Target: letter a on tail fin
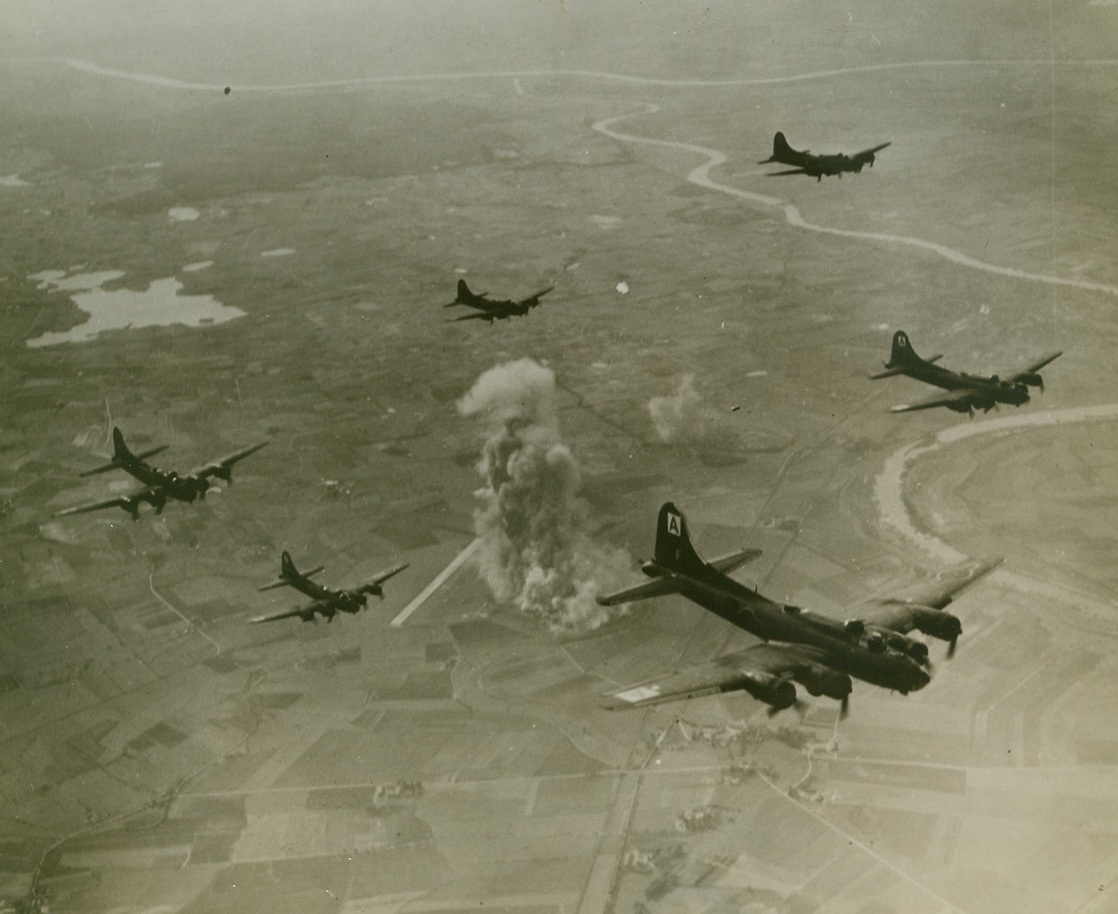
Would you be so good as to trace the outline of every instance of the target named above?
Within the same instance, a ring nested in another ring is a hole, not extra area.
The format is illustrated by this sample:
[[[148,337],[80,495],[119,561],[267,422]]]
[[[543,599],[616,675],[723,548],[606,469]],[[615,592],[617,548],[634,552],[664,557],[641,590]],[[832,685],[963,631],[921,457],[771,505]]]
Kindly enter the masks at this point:
[[[898,329],[893,338],[889,367],[917,364],[925,360],[920,358],[913,348],[906,332]]]
[[[906,332],[898,329],[893,336],[890,358],[885,364],[885,370],[868,376],[872,379],[878,379],[906,374],[916,377],[920,377],[919,371],[936,362],[942,357],[942,353],[923,358],[916,353]]]
[[[657,564],[674,573],[693,574],[701,572],[706,569],[706,564],[695,550],[691,542],[685,518],[681,511],[671,502],[666,502],[659,511],[654,559]]]

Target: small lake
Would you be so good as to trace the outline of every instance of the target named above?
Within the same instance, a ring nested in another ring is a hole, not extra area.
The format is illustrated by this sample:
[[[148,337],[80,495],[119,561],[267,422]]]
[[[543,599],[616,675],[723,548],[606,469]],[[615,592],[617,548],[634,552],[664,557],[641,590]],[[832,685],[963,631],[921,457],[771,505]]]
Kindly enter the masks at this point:
[[[224,305],[210,295],[181,295],[183,285],[174,277],[153,281],[145,291],[121,289],[109,291],[102,288],[103,284],[122,278],[124,274],[119,271],[105,271],[67,276],[64,271],[51,270],[31,275],[30,279],[39,280],[39,289],[68,292],[74,304],[90,316],[87,321],[63,332],[49,332],[26,342],[32,348],[89,341],[104,331],[178,324],[194,327],[218,324],[243,316],[245,312],[238,308]]]

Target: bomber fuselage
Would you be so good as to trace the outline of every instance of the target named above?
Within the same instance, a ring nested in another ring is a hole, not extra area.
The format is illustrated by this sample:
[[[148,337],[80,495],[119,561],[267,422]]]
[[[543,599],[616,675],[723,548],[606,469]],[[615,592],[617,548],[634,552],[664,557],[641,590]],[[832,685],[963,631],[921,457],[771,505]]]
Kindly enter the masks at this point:
[[[680,594],[746,631],[768,641],[778,641],[810,645],[824,652],[833,667],[871,684],[905,693],[920,689],[931,680],[927,670],[911,656],[889,646],[878,632],[852,629],[839,620],[798,607],[776,603],[727,576],[705,581],[686,575],[676,575]]]
[[[919,364],[903,366],[902,373],[910,377],[946,390],[972,390],[981,395],[988,396],[992,402],[1014,405],[1022,405],[1030,400],[1027,384],[1021,382],[1002,380],[996,376],[986,377],[952,371],[930,362],[923,362]]]

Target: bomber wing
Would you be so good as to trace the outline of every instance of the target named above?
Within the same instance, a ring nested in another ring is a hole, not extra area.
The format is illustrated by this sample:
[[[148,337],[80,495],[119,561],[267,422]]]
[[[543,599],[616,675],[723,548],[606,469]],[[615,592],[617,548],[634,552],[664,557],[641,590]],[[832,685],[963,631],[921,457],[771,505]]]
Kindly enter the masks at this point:
[[[202,477],[216,476],[231,482],[231,469],[233,465],[261,449],[270,442],[263,441],[210,462],[191,471],[191,475]]]
[[[118,496],[103,501],[72,507],[56,512],[54,516],[59,517],[91,512],[115,507],[119,507],[133,513],[135,506],[134,496]]]
[[[951,613],[943,612],[958,593],[987,574],[1002,562],[1002,557],[987,561],[969,563],[938,576],[932,581],[913,586],[894,596],[873,599],[866,604],[866,609],[858,615],[859,620],[871,626],[905,635],[916,629],[925,634],[950,642],[948,656],[953,655],[955,644],[962,631],[961,621]]]
[[[254,616],[247,621],[251,624],[256,624],[270,622],[288,618],[299,617],[305,621],[312,621],[318,608],[318,604],[313,604],[304,607],[281,611],[273,614]]]
[[[796,169],[767,173],[767,176],[771,177],[776,176],[782,176],[806,174],[810,174],[811,172],[804,168],[796,168]]]
[[[677,577],[669,573],[637,586],[610,594],[596,597],[596,602],[605,606],[610,606],[672,594],[679,591],[681,583]],[[718,572],[728,573],[762,555],[762,550],[753,548],[745,549],[711,560],[708,564]]]
[[[1025,380],[1027,376],[1035,375],[1041,369],[1053,361],[1062,354],[1062,350],[1042,356],[1022,369],[1008,372],[1003,376],[1008,380],[1016,382]]]
[[[79,514],[117,507],[121,508],[130,513],[134,519],[138,519],[138,510],[140,502],[145,502],[154,506],[161,506],[165,501],[166,497],[160,490],[147,488],[138,490],[126,495],[121,495],[100,501],[77,506],[55,512],[54,516],[59,517]]]
[[[736,691],[745,691],[777,709],[789,707],[795,702],[796,696],[792,679],[805,666],[826,662],[822,652],[807,646],[772,642],[761,644],[657,677],[603,696],[603,706],[610,710],[637,707]]]
[[[950,569],[927,581],[914,584],[886,597],[877,597],[869,602],[881,605],[909,605],[916,604],[940,610],[947,607],[957,594],[996,568],[1005,560],[1001,556],[990,560],[968,562]]]
[[[409,563],[400,563],[388,569],[381,571],[370,580],[370,585],[379,586],[397,574],[409,567]]]
[[[487,299],[483,300],[479,298],[479,300],[463,302],[453,302],[444,307],[450,307],[455,305],[459,305],[476,309],[483,312],[490,312],[498,310],[503,306],[512,303],[494,301]]]
[[[876,153],[891,145],[890,141],[868,149],[858,152],[851,158],[856,161],[871,162]]]
[[[945,407],[959,411],[966,411],[974,406],[982,397],[982,392],[972,388],[963,388],[944,393],[937,393],[925,399],[910,404],[894,406],[890,411],[895,413],[914,411],[940,407]]]
[[[491,322],[497,319],[502,319],[510,315],[504,312],[500,312],[493,309],[488,309],[482,311],[471,313],[450,319],[446,322],[456,322],[474,319],[485,320]]]
[[[540,299],[554,289],[554,287],[548,287],[529,296],[521,301],[520,304],[538,305]]]

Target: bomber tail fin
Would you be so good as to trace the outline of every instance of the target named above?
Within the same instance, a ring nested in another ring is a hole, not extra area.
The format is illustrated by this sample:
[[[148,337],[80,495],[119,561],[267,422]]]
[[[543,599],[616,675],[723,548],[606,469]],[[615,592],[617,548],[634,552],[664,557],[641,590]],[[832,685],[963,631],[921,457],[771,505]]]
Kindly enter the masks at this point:
[[[141,459],[145,455],[133,455],[126,445],[123,436],[118,427],[113,426],[113,435],[114,452],[111,460],[107,463],[84,472],[78,475],[85,477],[110,471],[121,467],[128,461],[137,457]],[[164,448],[161,448],[149,453],[154,453]]]
[[[730,571],[760,555],[762,550],[748,548],[737,551],[708,563],[700,557],[692,544],[684,515],[670,501],[661,507],[658,518],[654,558],[642,565],[642,571],[654,580],[618,592],[596,597],[596,602],[607,607],[680,592],[682,582],[679,575],[702,587],[719,590],[719,581]]]
[[[293,579],[299,576],[298,572],[289,553],[286,550],[281,553],[281,577],[284,579]]]
[[[894,335],[892,343],[889,367],[898,367],[903,365],[916,364],[923,361],[912,346],[907,333],[899,329]]]
[[[324,566],[318,566],[305,572],[298,572],[289,553],[285,550],[281,555],[281,569],[279,577],[270,583],[258,588],[261,592],[285,586],[291,586],[298,580],[308,578],[324,570]]]
[[[118,427],[114,426],[113,430],[114,458],[118,461],[123,461],[132,455],[125,442],[122,434]]]
[[[912,346],[907,333],[902,330],[897,330],[893,337],[890,358],[885,364],[885,371],[870,375],[871,379],[883,378],[905,373],[909,369],[935,362],[942,357],[940,353],[925,359],[919,356]]]
[[[654,562],[670,572],[694,575],[704,572],[708,567],[692,545],[684,514],[671,502],[666,502],[661,508],[658,517],[654,556]]]
[[[758,164],[765,164],[774,162],[792,165],[797,165],[801,164],[800,158],[803,154],[793,149],[787,142],[783,133],[779,131],[774,135],[772,156],[768,159],[760,161]]]

